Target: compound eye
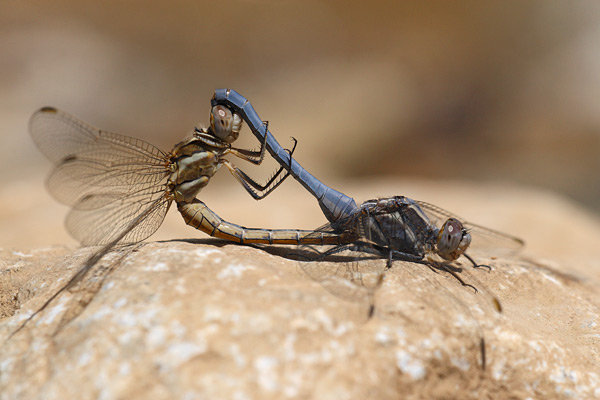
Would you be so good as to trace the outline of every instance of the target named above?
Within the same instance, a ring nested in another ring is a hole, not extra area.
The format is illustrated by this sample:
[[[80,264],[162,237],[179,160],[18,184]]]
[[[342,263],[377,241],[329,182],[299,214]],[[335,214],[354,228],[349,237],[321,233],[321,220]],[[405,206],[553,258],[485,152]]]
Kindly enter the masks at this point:
[[[443,258],[451,261],[455,260],[463,254],[471,242],[471,236],[463,227],[461,222],[454,218],[449,218],[443,225],[438,234],[437,243],[437,250],[439,255]]]
[[[234,118],[232,112],[226,107],[221,105],[217,105],[212,108],[210,116],[210,122],[211,128],[214,133],[216,137],[229,143],[233,132]]]

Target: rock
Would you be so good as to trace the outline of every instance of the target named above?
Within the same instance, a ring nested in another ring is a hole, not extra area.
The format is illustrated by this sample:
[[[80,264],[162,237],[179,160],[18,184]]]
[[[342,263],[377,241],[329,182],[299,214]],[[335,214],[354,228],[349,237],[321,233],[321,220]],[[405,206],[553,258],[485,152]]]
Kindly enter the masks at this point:
[[[210,239],[149,242],[132,251],[121,249],[108,254],[77,286],[60,294],[17,333],[8,338],[28,316],[59,290],[95,250],[87,247],[73,252],[64,247],[24,251],[3,250],[0,280],[0,391],[2,399],[95,398],[381,398],[600,398],[600,345],[598,271],[593,261],[588,268],[567,266],[531,253],[493,258],[488,254],[473,252],[477,261],[493,267],[473,269],[462,261],[461,279],[478,289],[477,293],[447,273],[412,263],[395,263],[372,296],[368,290],[350,300],[323,284],[307,278],[298,262],[280,248],[252,248]],[[588,231],[579,233],[599,242],[599,232],[592,216]],[[564,214],[552,214],[555,219],[570,218],[569,207],[562,207]],[[494,297],[500,300],[503,312],[495,310]],[[583,254],[595,259],[592,249],[582,249]],[[368,316],[371,303],[375,305],[373,316]]]

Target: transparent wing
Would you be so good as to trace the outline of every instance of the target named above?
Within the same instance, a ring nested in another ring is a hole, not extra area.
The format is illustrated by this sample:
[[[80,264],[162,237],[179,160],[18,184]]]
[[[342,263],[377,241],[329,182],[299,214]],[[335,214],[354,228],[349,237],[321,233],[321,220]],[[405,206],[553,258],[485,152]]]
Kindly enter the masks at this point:
[[[462,222],[465,228],[471,233],[472,239],[471,247],[476,249],[487,250],[504,253],[514,253],[520,250],[524,247],[524,241],[514,236],[469,222],[437,206],[417,200],[417,204],[425,211],[431,222],[439,228],[450,217],[455,218]]]
[[[136,243],[145,239],[154,233],[160,226],[171,204],[171,199],[167,197],[164,190],[153,195],[148,192],[142,192],[124,197],[117,193],[94,195],[83,199],[72,208],[66,219],[67,230],[84,245],[104,245],[110,243],[127,229],[130,230],[118,241],[123,244]],[[99,203],[103,206],[88,207],[88,203]]]
[[[169,174],[167,155],[159,149],[144,141],[137,139],[100,130],[89,125],[68,114],[52,108],[47,107],[39,110],[32,116],[29,127],[31,135],[38,147],[56,165],[48,179],[48,190],[61,202],[71,206],[79,202],[81,198],[91,194],[96,194],[100,191],[126,193],[137,193],[142,188],[152,187],[165,182]]]
[[[300,246],[299,253],[301,258],[307,261],[301,261],[300,266],[307,276],[318,283],[330,293],[345,300],[364,304],[366,308],[373,306],[374,293],[381,284],[386,265],[386,260],[377,255],[361,251],[354,243],[324,246]],[[340,232],[333,229],[329,223],[313,231],[309,237],[318,237],[323,233]],[[367,242],[371,238],[363,238]]]
[[[120,242],[132,243],[145,239],[158,229],[170,205],[170,200],[165,196],[169,162],[166,153],[142,140],[99,130],[57,109],[47,107],[39,110],[32,116],[29,127],[31,135],[38,147],[55,165],[47,181],[48,190],[59,201],[72,207],[66,222],[69,232],[84,245],[102,245],[123,234],[123,229],[131,229]]]
[[[131,158],[138,154],[143,159],[154,158],[158,162],[165,159],[165,153],[148,142],[138,139],[100,130],[66,113],[51,107],[44,107],[35,112],[30,120],[29,127],[32,137],[41,150],[53,163],[57,164],[68,156],[81,154],[87,150],[94,154],[97,159],[117,159],[121,157]],[[116,155],[110,151],[117,151]]]

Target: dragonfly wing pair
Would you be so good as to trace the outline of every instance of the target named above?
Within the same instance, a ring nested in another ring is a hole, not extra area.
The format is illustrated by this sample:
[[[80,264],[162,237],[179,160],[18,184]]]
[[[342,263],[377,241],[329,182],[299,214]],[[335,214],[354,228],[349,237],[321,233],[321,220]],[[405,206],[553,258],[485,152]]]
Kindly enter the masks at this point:
[[[121,243],[134,243],[145,239],[155,232],[162,223],[171,202],[166,193],[169,174],[167,154],[145,141],[100,130],[81,121],[68,114],[54,108],[47,107],[39,110],[31,117],[29,129],[32,137],[40,149],[55,165],[47,181],[48,190],[58,201],[71,207],[66,223],[68,231],[84,245],[104,245],[113,241],[129,227],[129,231],[121,238]],[[141,214],[145,215],[143,222],[130,227],[133,221]]]
[[[243,171],[224,158],[229,153],[257,165],[262,163],[265,152],[264,138],[259,151],[234,148],[230,144],[237,139],[243,119],[223,106],[216,105],[211,110],[211,124],[209,128],[196,128],[192,136],[176,145],[170,153],[166,153],[145,141],[97,129],[68,114],[51,107],[42,108],[32,115],[29,126],[31,135],[42,152],[55,164],[47,182],[48,189],[57,200],[71,207],[66,223],[68,231],[84,245],[132,244],[144,240],[155,232],[162,223],[172,201],[187,203],[192,201],[221,165],[225,165],[251,196],[258,200],[265,197],[281,184],[289,174],[281,166],[264,185],[257,183]]]

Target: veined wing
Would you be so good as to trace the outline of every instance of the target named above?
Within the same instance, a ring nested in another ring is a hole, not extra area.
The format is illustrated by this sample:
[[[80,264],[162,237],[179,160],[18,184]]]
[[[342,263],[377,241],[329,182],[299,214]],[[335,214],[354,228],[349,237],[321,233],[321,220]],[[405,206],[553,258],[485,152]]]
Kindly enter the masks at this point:
[[[154,233],[161,225],[172,201],[163,189],[154,195],[147,192],[143,192],[125,197],[118,197],[101,207],[93,209],[86,209],[75,205],[68,214],[65,222],[68,231],[84,245],[104,245],[110,243],[126,229],[130,230],[119,241],[119,243],[126,244],[136,243],[145,239]],[[111,195],[91,196],[92,200],[102,196],[106,197]],[[137,224],[132,223],[138,218]]]
[[[467,221],[437,206],[421,201],[417,201],[417,204],[425,211],[431,222],[439,228],[448,218],[455,218],[462,222],[464,227],[471,233],[472,239],[471,246],[472,248],[499,252],[504,253],[515,253],[524,247],[524,240],[511,235],[476,224]]]
[[[30,120],[30,133],[39,148],[55,165],[47,181],[48,189],[57,200],[72,207],[66,222],[69,232],[84,245],[101,245],[109,243],[123,233],[123,229],[131,229],[120,242],[137,242],[151,235],[160,225],[170,205],[170,200],[165,196],[167,179],[169,175],[167,154],[154,146],[141,140],[100,130],[85,123],[68,114],[53,108],[46,107],[37,111]],[[131,223],[143,214],[136,225]]]
[[[330,293],[343,299],[365,305],[372,309],[375,292],[382,282],[386,264],[386,259],[360,250],[361,242],[369,242],[371,238],[363,237],[353,243],[324,246],[313,246],[305,245],[299,247],[300,267],[308,277],[317,282]],[[339,233],[328,223],[315,230],[311,236],[317,238],[324,233]]]
[[[46,107],[39,110],[32,116],[29,127],[31,135],[40,149],[55,165],[47,183],[49,191],[62,203],[73,206],[83,197],[101,192],[134,193],[139,192],[141,187],[145,188],[165,182],[169,173],[167,155],[159,149],[145,141],[100,130],[85,123],[68,114],[53,108]]]

